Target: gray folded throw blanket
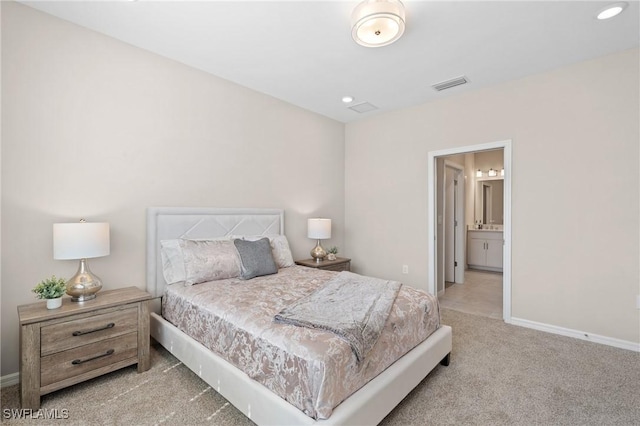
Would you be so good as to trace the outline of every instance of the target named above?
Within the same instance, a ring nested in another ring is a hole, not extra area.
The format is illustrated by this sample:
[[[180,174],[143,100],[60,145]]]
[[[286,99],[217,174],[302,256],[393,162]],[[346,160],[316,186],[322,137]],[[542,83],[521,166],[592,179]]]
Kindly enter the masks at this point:
[[[332,332],[349,343],[356,357],[358,364],[362,361],[377,341],[384,327],[394,301],[402,284],[398,282],[374,278],[343,271],[329,281],[322,287],[309,295],[302,298],[275,315],[274,321],[280,323],[319,329]]]

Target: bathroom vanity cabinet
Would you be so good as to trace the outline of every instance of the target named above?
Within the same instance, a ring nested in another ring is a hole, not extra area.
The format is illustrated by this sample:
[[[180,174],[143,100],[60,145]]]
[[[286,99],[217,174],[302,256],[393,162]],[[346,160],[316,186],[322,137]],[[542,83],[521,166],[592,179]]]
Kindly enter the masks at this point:
[[[495,230],[468,230],[467,235],[468,239],[467,243],[468,251],[467,262],[469,268],[486,270],[498,272],[502,272],[503,268],[503,232]]]

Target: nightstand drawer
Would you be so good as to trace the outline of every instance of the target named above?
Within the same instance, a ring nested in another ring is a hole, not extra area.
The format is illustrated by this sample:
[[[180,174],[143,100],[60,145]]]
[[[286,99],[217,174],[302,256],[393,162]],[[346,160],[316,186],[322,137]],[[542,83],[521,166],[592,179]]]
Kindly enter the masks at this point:
[[[333,271],[350,271],[350,265],[351,259],[347,258],[341,258],[339,257],[333,260],[325,260],[318,262],[313,259],[308,259],[295,261],[296,264],[299,265],[317,269]]]
[[[41,355],[43,356],[89,344],[133,332],[137,331],[138,314],[137,305],[129,308],[101,314],[47,326],[41,327]]]
[[[344,263],[333,265],[323,267],[322,269],[326,270],[335,271],[349,271],[350,269],[350,264],[351,263],[348,262]]]
[[[137,345],[138,337],[136,331],[125,335],[104,340],[80,347],[57,353],[41,358],[41,374],[40,383],[42,387],[89,372],[130,358],[132,364],[137,362]]]

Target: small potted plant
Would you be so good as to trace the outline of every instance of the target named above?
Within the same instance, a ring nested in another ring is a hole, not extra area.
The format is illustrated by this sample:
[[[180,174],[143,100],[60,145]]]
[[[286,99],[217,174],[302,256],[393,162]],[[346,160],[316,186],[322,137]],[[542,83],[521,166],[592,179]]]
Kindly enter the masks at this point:
[[[327,260],[336,260],[336,256],[338,253],[338,249],[335,245],[327,250]]]
[[[65,280],[61,278],[56,278],[54,274],[53,276],[44,280],[35,286],[32,290],[38,299],[46,299],[47,303],[47,309],[58,309],[62,304],[62,297],[66,291],[66,287]]]

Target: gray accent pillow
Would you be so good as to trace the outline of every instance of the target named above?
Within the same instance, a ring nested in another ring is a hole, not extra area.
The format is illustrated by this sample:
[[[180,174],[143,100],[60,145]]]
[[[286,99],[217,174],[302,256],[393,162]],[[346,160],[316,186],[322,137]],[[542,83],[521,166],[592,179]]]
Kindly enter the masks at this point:
[[[269,238],[263,238],[256,241],[249,241],[238,239],[233,240],[241,260],[241,278],[246,280],[260,276],[274,274],[278,272],[278,268],[274,260],[270,243]]]

